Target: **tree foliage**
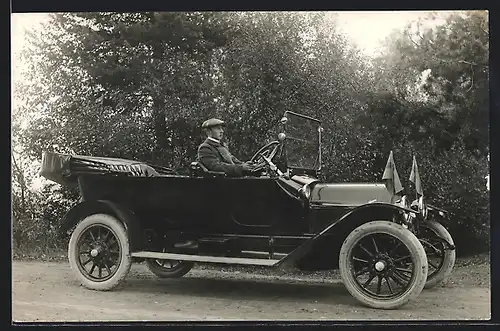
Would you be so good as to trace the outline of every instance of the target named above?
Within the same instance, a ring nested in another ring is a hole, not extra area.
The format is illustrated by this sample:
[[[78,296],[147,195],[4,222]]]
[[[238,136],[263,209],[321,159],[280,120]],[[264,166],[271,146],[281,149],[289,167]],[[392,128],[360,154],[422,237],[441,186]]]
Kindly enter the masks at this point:
[[[394,32],[387,40],[385,53],[370,63],[337,29],[334,17],[321,12],[167,12],[161,13],[142,12],[138,13],[51,13],[51,20],[42,31],[31,35],[29,47],[22,53],[29,66],[25,73],[25,82],[16,82],[15,92],[20,104],[13,116],[13,138],[17,155],[26,160],[39,160],[43,150],[131,158],[155,163],[183,171],[196,156],[197,147],[203,138],[199,125],[207,118],[216,116],[228,122],[227,134],[231,150],[241,159],[247,159],[264,143],[275,139],[277,122],[286,109],[320,118],[324,126],[324,177],[330,181],[380,181],[389,150],[394,150],[399,171],[406,177],[414,153],[419,161],[427,196],[460,215],[449,225],[457,236],[464,230],[476,238],[483,238],[488,221],[488,199],[483,184],[487,169],[488,137],[488,37],[486,16],[480,12],[450,16],[446,22],[431,28],[422,28],[424,22],[417,22],[401,32]],[[33,178],[22,165],[14,172],[14,218],[17,238],[27,238],[26,223],[38,218],[37,233],[46,233],[69,202],[76,199],[75,193],[53,186],[38,194],[30,191],[26,178]]]
[[[425,117],[431,122],[437,121],[441,126],[432,132],[442,131],[448,136],[442,138],[449,143],[443,142],[443,149],[450,149],[453,141],[464,145],[467,150],[473,152],[479,157],[484,157],[488,154],[489,110],[489,44],[487,12],[469,12],[465,14],[454,14],[449,16],[444,23],[435,27],[425,27],[425,21],[409,25],[402,34],[393,34],[388,41],[386,54],[377,60],[380,83],[377,90],[392,90],[399,99],[420,101],[436,111],[432,114],[426,113]],[[436,20],[435,16],[427,20]]]
[[[469,12],[464,15],[450,15],[442,25],[425,28],[425,21],[412,24],[401,33],[394,33],[387,41],[387,52],[376,60],[377,71],[376,91],[367,101],[369,110],[357,118],[357,122],[375,145],[375,149],[382,152],[378,156],[387,155],[389,150],[393,150],[402,169],[410,169],[413,154],[419,161],[427,196],[430,200],[454,212],[450,230],[458,242],[459,249],[479,250],[488,248],[489,224],[489,194],[486,188],[486,177],[489,172],[487,156],[489,152],[488,122],[489,112],[488,42],[487,17],[484,12]],[[374,157],[374,169],[381,169],[385,160],[379,157]],[[409,176],[409,171],[404,176]]]

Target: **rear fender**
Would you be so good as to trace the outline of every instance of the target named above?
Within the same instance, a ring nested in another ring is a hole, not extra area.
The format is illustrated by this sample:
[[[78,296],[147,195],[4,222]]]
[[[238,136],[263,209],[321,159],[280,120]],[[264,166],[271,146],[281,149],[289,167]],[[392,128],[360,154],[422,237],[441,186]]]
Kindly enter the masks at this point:
[[[139,250],[142,248],[142,240],[141,233],[142,233],[139,221],[133,212],[121,205],[107,200],[99,200],[95,201],[86,201],[80,202],[73,207],[66,213],[61,222],[61,226],[60,230],[63,232],[68,232],[82,220],[89,215],[100,213],[105,213],[114,216],[123,223],[128,234],[130,245],[132,251]]]
[[[284,268],[292,266],[304,258],[309,259],[325,258],[332,260],[332,254],[340,250],[341,245],[345,239],[354,229],[363,224],[371,221],[380,220],[394,221],[394,218],[399,216],[400,212],[415,212],[412,210],[388,203],[370,203],[356,207],[332,222],[320,232],[297,248],[280,261],[279,266]],[[328,253],[322,250],[328,248]],[[329,238],[334,240],[325,240]]]

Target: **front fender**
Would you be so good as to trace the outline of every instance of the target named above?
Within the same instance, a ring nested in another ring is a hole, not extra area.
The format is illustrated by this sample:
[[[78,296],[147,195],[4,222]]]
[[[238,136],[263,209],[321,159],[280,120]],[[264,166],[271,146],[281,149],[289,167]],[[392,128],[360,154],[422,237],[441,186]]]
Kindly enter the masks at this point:
[[[287,267],[295,263],[307,255],[315,252],[316,247],[324,247],[326,237],[335,237],[332,243],[326,243],[329,248],[329,253],[337,253],[346,237],[357,227],[365,223],[376,220],[393,220],[394,216],[402,212],[409,212],[416,213],[413,210],[392,204],[379,202],[377,203],[370,203],[359,206],[349,211],[337,219],[328,224],[324,229],[298,247],[280,261],[279,266],[283,267]],[[318,252],[319,256],[324,256],[325,252]],[[331,258],[330,254],[327,258]]]
[[[337,225],[341,224],[347,220],[352,218],[354,216],[358,216],[355,218],[359,218],[360,214],[364,214],[373,215],[368,219],[358,224],[356,227],[366,222],[374,220],[378,215],[382,214],[384,219],[388,219],[392,219],[392,216],[396,213],[403,212],[410,213],[417,213],[416,211],[411,209],[396,205],[388,203],[380,202],[375,202],[358,206],[346,213],[336,220],[332,222],[313,238],[319,238],[324,235],[331,231],[331,229]],[[390,215],[390,218],[386,216],[384,215]]]
[[[428,214],[426,218],[422,220],[422,224],[425,224],[428,220],[432,220],[441,224],[446,227],[450,226],[450,217],[452,214],[448,211],[438,207],[431,205],[427,205]]]
[[[60,230],[63,232],[67,232],[70,230],[86,217],[98,213],[105,213],[114,216],[123,223],[127,232],[130,242],[130,246],[132,251],[138,250],[142,248],[141,228],[138,220],[134,213],[127,208],[116,203],[106,200],[99,200],[95,201],[87,201],[79,202],[66,213],[62,219]]]
[[[445,214],[447,214],[450,213],[446,210],[436,206],[429,204],[427,204],[427,208],[431,211],[443,212],[441,213]]]

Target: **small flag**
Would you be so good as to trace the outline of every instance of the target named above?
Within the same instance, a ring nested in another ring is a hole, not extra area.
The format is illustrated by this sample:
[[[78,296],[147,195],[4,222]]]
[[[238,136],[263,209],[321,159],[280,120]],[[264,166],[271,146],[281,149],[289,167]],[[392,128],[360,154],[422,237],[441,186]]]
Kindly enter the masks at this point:
[[[418,169],[418,168],[415,156],[413,156],[413,160],[411,172],[409,180],[414,183],[417,194],[418,194],[421,196],[423,196],[423,191],[419,174]]]
[[[382,180],[385,181],[385,185],[390,194],[393,196],[393,200],[403,189],[393,158],[393,152],[391,151],[384,171]]]

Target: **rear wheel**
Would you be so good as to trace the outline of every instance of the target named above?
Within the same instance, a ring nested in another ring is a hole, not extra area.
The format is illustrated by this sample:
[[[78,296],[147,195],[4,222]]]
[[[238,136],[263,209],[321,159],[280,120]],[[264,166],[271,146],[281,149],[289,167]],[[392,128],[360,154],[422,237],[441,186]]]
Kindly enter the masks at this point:
[[[445,244],[437,238],[445,239],[450,244],[454,245],[451,235],[443,225],[435,221],[427,221],[420,226],[421,230],[420,240],[425,249],[428,261],[429,269],[427,280],[425,287],[427,289],[432,288],[447,278],[451,273],[455,263],[456,255],[456,251],[454,250],[446,249]]]
[[[191,270],[194,264],[193,262],[186,261],[182,261],[159,259],[146,259],[146,264],[149,270],[159,278],[178,278],[183,276]]]
[[[68,247],[68,257],[70,265],[81,284],[87,288],[94,290],[111,290],[120,284],[126,277],[130,269],[132,261],[130,253],[128,236],[123,224],[115,218],[106,214],[95,214],[87,217],[76,226],[71,236]]]
[[[428,269],[427,260],[424,248],[418,239],[412,232],[398,224],[386,221],[375,221],[361,225],[348,235],[341,248],[339,262],[340,271],[343,282],[350,294],[363,304],[372,308],[385,309],[394,309],[402,306],[420,294],[426,282]]]

